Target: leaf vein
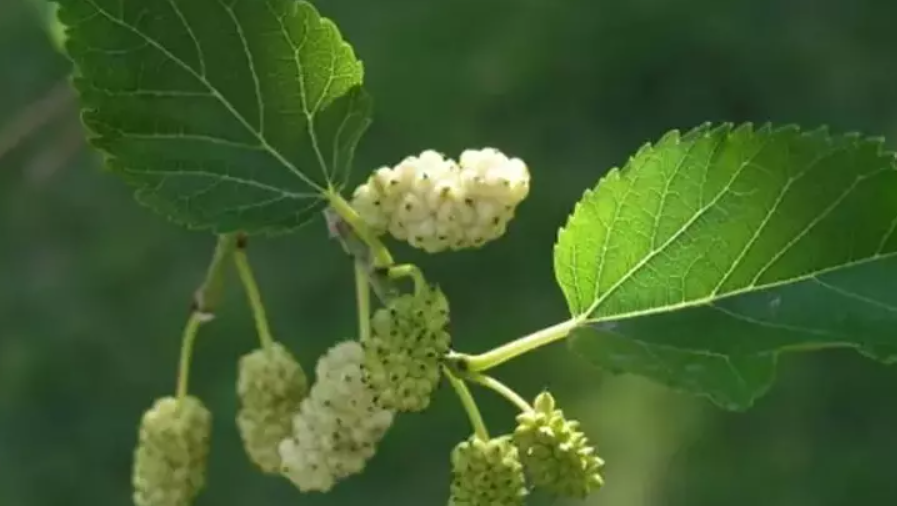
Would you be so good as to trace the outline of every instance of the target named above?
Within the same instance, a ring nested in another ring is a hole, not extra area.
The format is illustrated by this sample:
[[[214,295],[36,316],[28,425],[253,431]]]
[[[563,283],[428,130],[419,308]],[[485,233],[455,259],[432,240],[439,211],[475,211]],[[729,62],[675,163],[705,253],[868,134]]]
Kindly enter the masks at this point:
[[[251,125],[242,114],[237,111],[227,98],[222,95],[205,77],[200,75],[182,60],[166,49],[161,43],[135,27],[114,16],[99,5],[93,0],[86,0],[104,17],[116,24],[132,32],[142,38],[176,64],[180,66],[199,80],[246,129],[258,139],[265,149],[273,155],[279,162],[307,184],[320,192],[325,191],[321,187],[302,172],[264,139]]]
[[[831,214],[859,185],[867,177],[858,177],[854,179],[853,183],[844,190],[844,192],[820,213],[805,227],[798,233],[778,252],[770,259],[767,263],[755,276],[749,285],[756,285],[761,277],[796,244],[802,239],[817,225]],[[885,168],[872,173],[867,178],[891,169],[890,168]]]
[[[148,133],[135,132],[116,129],[110,125],[121,137],[126,138],[145,140],[157,140],[161,141],[168,140],[191,140],[203,142],[241,149],[266,152],[263,145],[253,145],[211,136],[199,134],[177,133],[164,133],[160,132]]]
[[[206,75],[206,67],[204,53],[193,30],[180,8],[177,4],[177,0],[168,0],[170,5],[180,20],[189,36],[193,42],[196,52],[200,67],[199,74],[205,77]]]
[[[126,171],[141,175],[156,175],[164,177],[167,179],[186,176],[197,177],[206,177],[248,186],[275,193],[294,199],[300,200],[320,198],[320,195],[316,193],[294,192],[275,187],[255,180],[247,179],[227,174],[209,172],[201,170],[180,170],[173,172],[141,168],[139,171],[131,169]]]
[[[846,297],[882,308],[888,311],[897,313],[897,306],[891,305],[881,301],[856,293],[835,285],[822,281],[818,277],[810,278],[822,287]]]
[[[727,183],[715,197],[709,203],[699,210],[688,220],[658,248],[651,251],[631,268],[600,297],[596,297],[587,312],[591,314],[621,286],[661,251],[674,242],[691,227],[694,223],[719,202],[728,191],[734,181],[739,177],[741,173],[748,164],[748,161],[745,162],[735,170]]]
[[[232,6],[225,4],[223,0],[218,1],[228,14],[233,24],[241,43],[247,61],[248,71],[253,81],[257,109],[258,133],[258,137],[264,137],[265,125],[265,106],[259,78],[255,64],[255,60],[250,48],[241,23],[235,14]]]

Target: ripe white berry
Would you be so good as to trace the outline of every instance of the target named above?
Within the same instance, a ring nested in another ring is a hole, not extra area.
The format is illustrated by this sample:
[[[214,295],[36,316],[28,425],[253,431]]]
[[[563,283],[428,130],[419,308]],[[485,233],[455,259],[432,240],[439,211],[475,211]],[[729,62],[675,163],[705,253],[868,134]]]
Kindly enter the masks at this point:
[[[388,233],[398,240],[406,241],[414,247],[433,253],[449,249],[456,250],[481,246],[503,235],[519,204],[529,195],[530,173],[524,162],[516,158],[510,159],[495,148],[463,151],[459,164],[432,150],[423,151],[419,156],[407,157],[393,168],[384,167],[377,170],[367,181],[356,189],[353,195],[352,205],[375,234]]]
[[[281,472],[301,490],[327,492],[339,481],[362,470],[375,453],[376,446],[385,435],[393,420],[393,412],[380,408],[375,402],[374,394],[365,382],[362,367],[364,352],[358,341],[344,341],[331,348],[319,360],[316,366],[316,381],[309,394],[302,402],[298,413],[293,417],[293,433],[280,443],[279,451],[282,462]]]

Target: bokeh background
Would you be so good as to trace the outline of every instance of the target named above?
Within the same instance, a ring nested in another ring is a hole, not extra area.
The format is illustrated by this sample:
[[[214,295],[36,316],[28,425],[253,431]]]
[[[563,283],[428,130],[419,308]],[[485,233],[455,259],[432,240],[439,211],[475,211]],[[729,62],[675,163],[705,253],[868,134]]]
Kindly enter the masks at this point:
[[[356,175],[429,147],[457,154],[462,148],[491,145],[529,161],[536,185],[505,238],[480,252],[426,256],[398,246],[395,254],[419,264],[452,295],[456,347],[474,353],[565,318],[565,305],[551,272],[551,247],[557,230],[583,190],[646,142],[673,128],[690,128],[704,121],[796,123],[897,138],[897,3],[880,0],[456,0],[451,2],[322,0],[318,8],[337,21],[366,64],[368,88],[377,101],[376,119],[357,156]],[[55,50],[45,4],[32,0],[0,0],[0,506],[121,506],[130,503],[129,473],[137,420],[154,398],[173,391],[179,338],[191,293],[203,273],[214,239],[169,224],[133,202],[128,187],[101,169],[99,158],[86,148],[66,78],[70,66]],[[502,367],[498,376],[528,397],[550,387],[571,416],[581,419],[606,461],[606,487],[586,503],[613,506],[829,506],[897,504],[897,370],[843,350],[784,358],[776,385],[747,413],[727,413],[706,402],[630,376],[613,376],[594,369],[558,344]],[[469,434],[468,422],[449,389],[443,389],[427,414],[401,417],[365,474],[349,480],[327,495],[301,495],[284,481],[259,475],[244,458],[233,421],[235,360],[255,344],[252,323],[238,286],[232,282],[217,321],[202,330],[192,384],[216,414],[209,485],[197,505],[439,505],[447,498],[450,447]],[[251,253],[277,337],[291,345],[309,369],[332,341],[351,336],[355,328],[351,272],[338,246],[327,241],[320,221],[292,236],[253,241]],[[488,391],[475,391],[494,433],[512,427],[512,409]],[[576,504],[537,495],[531,504]]]

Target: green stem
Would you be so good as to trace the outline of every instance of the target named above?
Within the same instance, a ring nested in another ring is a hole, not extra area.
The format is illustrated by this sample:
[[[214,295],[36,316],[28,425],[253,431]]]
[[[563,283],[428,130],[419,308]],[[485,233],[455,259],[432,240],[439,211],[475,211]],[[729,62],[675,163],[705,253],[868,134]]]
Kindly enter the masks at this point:
[[[490,439],[490,437],[481,413],[472,395],[464,382],[453,374],[450,369],[443,367],[443,371],[454,389],[467,413],[476,436],[485,441]]]
[[[201,326],[214,318],[214,313],[223,292],[225,275],[224,267],[235,249],[238,241],[238,233],[218,235],[215,249],[202,284],[195,290],[191,312],[182,334],[181,347],[177,379],[176,394],[179,399],[183,399],[188,393],[190,368],[195,340]]]
[[[407,277],[412,278],[415,295],[419,295],[426,289],[427,285],[426,281],[420,269],[416,266],[412,264],[404,264],[395,266],[389,268],[388,273],[390,279],[395,280]]]
[[[218,304],[223,293],[224,281],[224,269],[237,245],[238,234],[232,233],[218,236],[213,256],[207,269],[204,281],[196,291],[194,297],[196,310],[211,315]]]
[[[188,393],[190,368],[194,344],[200,326],[207,321],[209,321],[209,315],[195,310],[191,314],[183,331],[181,346],[176,392],[177,398],[182,401]]]
[[[252,312],[257,333],[261,346],[266,349],[271,347],[274,341],[271,334],[265,310],[261,298],[260,292],[249,263],[244,244],[234,250],[234,260]]]
[[[522,411],[532,411],[531,405],[512,389],[496,379],[488,376],[476,373],[472,373],[465,377],[473,382],[477,383],[494,391],[516,406]]]
[[[359,322],[359,339],[363,341],[367,340],[371,336],[370,308],[370,290],[368,273],[366,268],[360,261],[355,261],[356,296]]]
[[[378,237],[371,232],[369,228],[350,204],[337,192],[331,189],[326,195],[331,206],[337,213],[372,250],[374,266],[384,268],[393,265],[394,261],[389,251]]]
[[[585,321],[583,317],[574,317],[568,320],[520,338],[500,346],[482,354],[470,356],[460,356],[465,365],[465,369],[470,372],[483,372],[526,353],[566,337]]]

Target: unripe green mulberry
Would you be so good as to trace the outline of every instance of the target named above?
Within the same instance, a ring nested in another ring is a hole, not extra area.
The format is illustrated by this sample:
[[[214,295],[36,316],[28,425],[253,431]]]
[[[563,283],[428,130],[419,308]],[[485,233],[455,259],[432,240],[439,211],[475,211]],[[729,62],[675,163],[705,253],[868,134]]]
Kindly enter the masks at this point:
[[[560,495],[576,498],[583,498],[603,485],[603,480],[599,473],[604,464],[603,460],[597,456],[595,451],[584,434],[578,430],[579,422],[566,420],[562,411],[555,408],[555,401],[549,392],[544,392],[536,397],[532,411],[524,412],[517,416],[518,425],[513,436],[528,475],[535,485]]]
[[[453,478],[450,490],[449,506],[521,506],[528,493],[523,470],[517,449],[508,435],[486,441],[475,435],[454,447],[451,457]]]
[[[430,399],[441,378],[440,366],[442,357],[450,350],[450,334],[445,330],[449,320],[448,303],[443,293],[438,288],[428,287],[418,294],[406,294],[393,299],[388,306],[377,311],[371,321],[372,334],[361,340],[365,353],[366,380],[377,396],[379,404],[385,408],[398,411],[422,411],[429,405]]]
[[[134,492],[133,496],[136,506],[188,506],[204,486],[211,428],[211,414],[198,398],[188,396],[182,399],[167,397],[158,399],[150,409],[143,414],[139,431],[139,441],[135,453],[132,481]]]
[[[242,356],[239,363],[237,391],[241,406],[237,416],[237,424],[246,451],[251,460],[265,473],[279,474],[281,462],[278,448],[281,442],[292,434],[292,420],[307,392],[307,378],[299,363],[280,342],[269,345]]]

